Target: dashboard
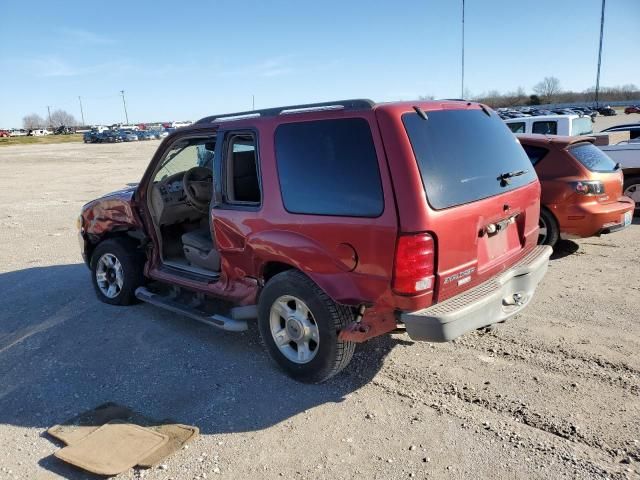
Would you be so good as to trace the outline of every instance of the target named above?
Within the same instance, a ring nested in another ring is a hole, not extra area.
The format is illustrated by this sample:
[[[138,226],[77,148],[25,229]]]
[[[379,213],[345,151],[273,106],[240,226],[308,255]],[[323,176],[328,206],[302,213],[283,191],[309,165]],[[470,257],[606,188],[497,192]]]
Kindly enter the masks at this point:
[[[187,199],[184,193],[182,178],[178,179],[174,179],[169,182],[164,181],[160,182],[157,186],[159,192],[165,204],[173,204],[183,202]]]
[[[179,223],[191,218],[198,218],[198,213],[189,204],[183,188],[183,182],[184,172],[180,172],[153,184],[151,192],[151,201],[152,213],[156,222],[159,226]]]

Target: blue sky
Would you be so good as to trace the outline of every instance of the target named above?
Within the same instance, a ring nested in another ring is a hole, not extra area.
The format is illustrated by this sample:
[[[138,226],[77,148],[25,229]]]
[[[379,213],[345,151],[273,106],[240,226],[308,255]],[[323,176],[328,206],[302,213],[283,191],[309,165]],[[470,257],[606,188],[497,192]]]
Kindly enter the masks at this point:
[[[417,98],[420,94],[448,98],[460,96],[460,26],[461,0],[325,1],[286,0],[200,1],[21,2],[4,0],[0,16],[0,127],[20,126],[22,117],[34,111],[46,117],[46,106],[65,109],[80,119],[78,96],[82,96],[87,123],[110,123],[124,120],[119,90],[125,89],[130,121],[195,119],[213,113],[250,109],[253,94],[257,108],[333,99],[363,97],[379,101]],[[558,76],[563,88],[581,90],[594,86],[601,0],[466,0],[466,87],[471,94],[522,87],[528,91],[545,76]],[[640,0],[609,0],[607,4],[601,85],[640,84],[640,63],[636,57],[640,38]]]

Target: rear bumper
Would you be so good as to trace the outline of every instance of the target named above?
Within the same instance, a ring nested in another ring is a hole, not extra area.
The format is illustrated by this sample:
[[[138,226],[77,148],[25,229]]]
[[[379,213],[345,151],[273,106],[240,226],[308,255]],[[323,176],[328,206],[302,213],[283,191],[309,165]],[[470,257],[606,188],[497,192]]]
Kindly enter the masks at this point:
[[[585,204],[577,204],[568,209],[561,215],[557,212],[562,238],[584,238],[614,232],[625,227],[624,217],[627,212],[633,212],[635,205],[632,199],[625,197],[620,197],[618,201],[602,204],[596,202]]]
[[[537,286],[546,273],[552,249],[548,246],[537,246],[521,260],[499,276],[494,278],[443,302],[419,311],[402,313],[400,317],[406,328],[407,333],[412,339],[436,342],[447,342],[470,331],[503,321],[521,311],[530,301]]]

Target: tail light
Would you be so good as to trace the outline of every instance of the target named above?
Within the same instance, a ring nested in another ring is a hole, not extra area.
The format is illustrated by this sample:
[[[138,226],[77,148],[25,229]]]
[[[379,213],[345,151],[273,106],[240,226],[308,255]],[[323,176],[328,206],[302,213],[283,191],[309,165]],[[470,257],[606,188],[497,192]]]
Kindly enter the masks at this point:
[[[398,237],[395,260],[393,283],[393,289],[396,293],[404,295],[411,295],[420,293],[432,289],[434,281],[435,248],[433,239],[429,234],[423,233],[418,234],[402,235]]]
[[[604,194],[604,184],[600,181],[579,181],[577,182],[572,182],[572,185],[576,193],[584,195],[599,195]]]

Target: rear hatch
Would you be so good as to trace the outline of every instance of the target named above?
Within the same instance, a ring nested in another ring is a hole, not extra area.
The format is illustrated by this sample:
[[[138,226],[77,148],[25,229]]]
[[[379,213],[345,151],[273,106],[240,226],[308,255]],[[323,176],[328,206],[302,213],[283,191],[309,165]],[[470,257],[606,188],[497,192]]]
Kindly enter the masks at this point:
[[[456,103],[457,109],[452,109],[450,104],[422,115],[421,110],[402,114],[401,119],[413,152],[423,187],[421,215],[413,215],[411,211],[400,212],[401,231],[427,231],[433,236],[436,247],[436,269],[434,285],[435,301],[442,301],[489,279],[507,269],[526,254],[536,244],[539,209],[540,188],[535,171],[519,143],[496,113],[476,105]],[[396,184],[396,191],[403,187]]]
[[[623,175],[621,167],[605,153],[590,142],[586,141],[573,144],[567,148],[568,153],[590,172],[589,178],[584,179],[596,183],[585,186],[592,190],[592,196],[578,196],[584,201],[592,201],[594,196],[599,203],[607,204],[608,203],[617,202],[623,193]]]

